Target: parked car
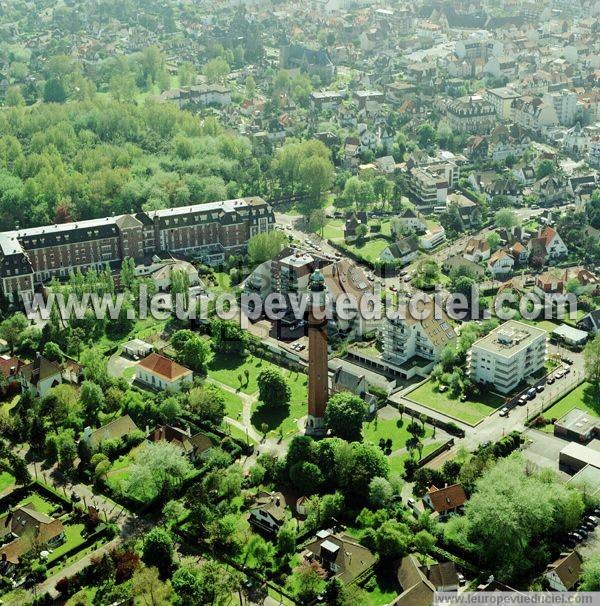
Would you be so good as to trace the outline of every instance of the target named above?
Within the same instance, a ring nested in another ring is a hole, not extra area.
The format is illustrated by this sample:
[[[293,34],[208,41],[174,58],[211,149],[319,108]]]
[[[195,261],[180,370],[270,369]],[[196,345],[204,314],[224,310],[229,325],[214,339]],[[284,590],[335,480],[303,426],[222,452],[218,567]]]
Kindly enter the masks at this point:
[[[527,392],[527,397],[529,400],[533,400],[535,397],[537,393],[536,388],[530,388]]]
[[[547,379],[547,384],[553,384],[555,381],[556,380],[555,377],[551,376]]]
[[[519,398],[518,403],[519,406],[524,406],[528,401],[528,397],[525,395],[524,395]]]
[[[566,374],[561,370],[560,370],[555,374],[556,379],[561,379]]]
[[[536,389],[537,393],[540,393],[544,391],[544,385],[542,384],[538,385],[537,384]]]
[[[584,527],[582,526],[577,528],[577,534],[581,535],[584,539],[588,537],[589,533],[587,529]]]
[[[574,539],[578,542],[580,542],[583,540],[583,536],[577,532],[573,532],[572,535]]]
[[[500,410],[499,415],[499,416],[504,417],[508,417],[509,415],[509,409],[506,407],[504,407]]]
[[[595,526],[599,525],[598,524],[598,518],[597,518],[594,516],[591,515],[586,517],[586,521],[592,522],[591,523]]]

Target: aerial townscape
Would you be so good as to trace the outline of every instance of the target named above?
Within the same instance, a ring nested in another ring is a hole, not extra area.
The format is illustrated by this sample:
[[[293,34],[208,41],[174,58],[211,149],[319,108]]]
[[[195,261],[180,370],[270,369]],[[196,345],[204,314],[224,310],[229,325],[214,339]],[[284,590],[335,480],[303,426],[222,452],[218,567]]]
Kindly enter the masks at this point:
[[[530,594],[600,596],[600,3],[589,0],[135,0],[6,0],[0,4],[0,606],[74,606],[430,606],[504,591],[516,600]]]

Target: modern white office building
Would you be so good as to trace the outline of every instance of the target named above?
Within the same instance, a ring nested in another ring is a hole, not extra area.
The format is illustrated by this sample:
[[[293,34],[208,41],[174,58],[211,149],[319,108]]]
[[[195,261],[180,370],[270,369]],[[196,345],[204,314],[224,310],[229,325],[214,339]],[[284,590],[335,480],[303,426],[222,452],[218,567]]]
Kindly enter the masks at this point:
[[[468,355],[469,372],[472,379],[476,382],[492,386],[495,391],[504,394],[510,393],[523,381],[541,369],[545,364],[547,349],[547,334],[545,330],[528,325],[524,323],[511,320],[505,323],[474,343]]]

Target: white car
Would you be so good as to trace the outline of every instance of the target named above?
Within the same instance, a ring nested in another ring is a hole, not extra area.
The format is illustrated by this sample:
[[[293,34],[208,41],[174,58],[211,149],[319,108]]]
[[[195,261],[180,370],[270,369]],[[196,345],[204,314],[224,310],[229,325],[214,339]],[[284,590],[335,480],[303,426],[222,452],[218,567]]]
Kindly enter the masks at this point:
[[[504,417],[508,417],[509,415],[509,409],[506,407],[504,407],[500,410],[499,415],[499,416]]]

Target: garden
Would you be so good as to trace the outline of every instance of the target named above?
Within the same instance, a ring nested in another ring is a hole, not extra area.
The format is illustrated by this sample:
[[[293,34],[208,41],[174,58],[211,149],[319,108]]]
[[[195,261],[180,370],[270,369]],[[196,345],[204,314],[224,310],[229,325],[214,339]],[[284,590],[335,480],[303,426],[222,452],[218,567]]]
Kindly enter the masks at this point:
[[[461,401],[459,397],[453,397],[448,391],[440,392],[436,382],[429,380],[406,395],[407,399],[471,426],[478,424],[503,404],[504,399],[497,394],[489,392],[480,393],[476,401],[472,400]]]
[[[436,429],[419,421],[416,421],[406,414],[402,414],[402,418],[385,418],[377,417],[363,424],[363,441],[379,446],[387,457],[391,472],[403,475],[406,461],[410,459],[416,462],[441,446],[442,442],[435,442]],[[420,435],[416,436],[409,431],[413,423],[421,427]]]
[[[253,396],[259,392],[258,377],[263,370],[274,370],[282,374],[290,389],[290,400],[288,405],[279,407],[267,406],[259,400],[254,401],[252,405],[252,424],[258,432],[269,434],[276,434],[282,437],[292,435],[298,431],[297,421],[306,415],[308,380],[307,376],[300,372],[288,370],[268,361],[249,354],[244,357],[239,356],[216,353],[208,364],[208,376],[215,381],[244,394]],[[242,403],[240,397],[222,388],[226,403],[227,416],[236,419],[241,415]]]

